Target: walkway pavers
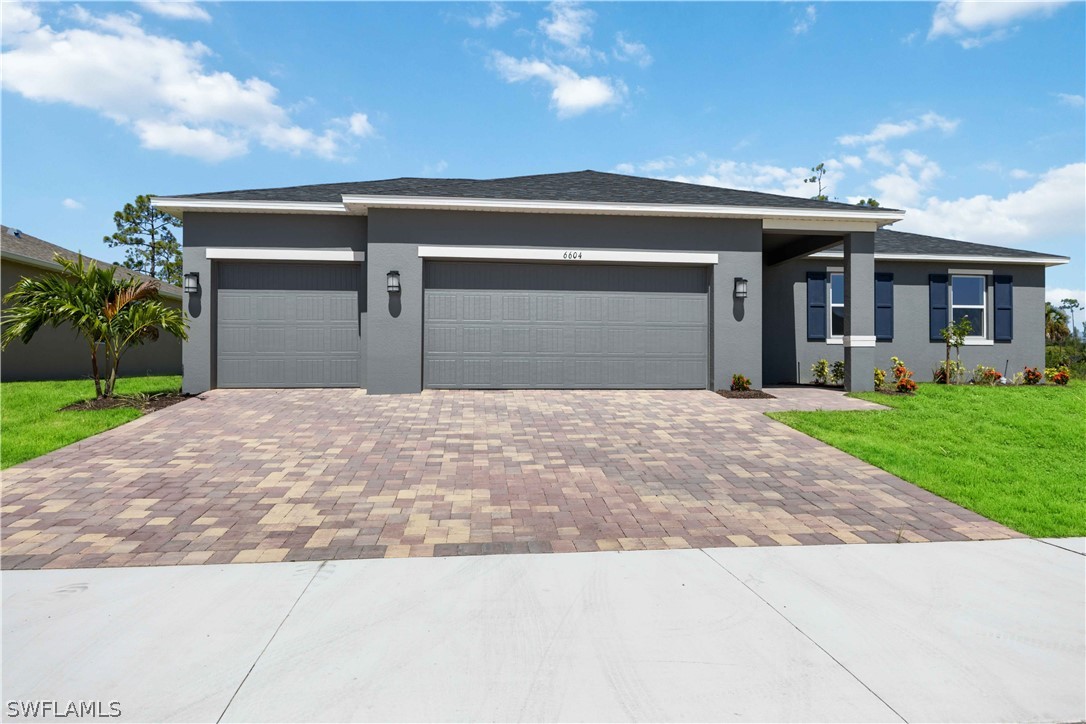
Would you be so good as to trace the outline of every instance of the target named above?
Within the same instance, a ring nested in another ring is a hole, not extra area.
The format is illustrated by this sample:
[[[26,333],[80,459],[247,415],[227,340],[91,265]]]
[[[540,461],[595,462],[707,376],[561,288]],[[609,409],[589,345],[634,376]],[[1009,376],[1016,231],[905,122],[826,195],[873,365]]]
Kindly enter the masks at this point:
[[[313,560],[503,553],[990,539],[1016,537],[1016,533],[763,416],[765,409],[870,405],[823,391],[781,390],[779,400],[727,400],[708,391],[428,391],[420,395],[368,396],[361,390],[216,390],[3,472],[3,568],[61,568]]]

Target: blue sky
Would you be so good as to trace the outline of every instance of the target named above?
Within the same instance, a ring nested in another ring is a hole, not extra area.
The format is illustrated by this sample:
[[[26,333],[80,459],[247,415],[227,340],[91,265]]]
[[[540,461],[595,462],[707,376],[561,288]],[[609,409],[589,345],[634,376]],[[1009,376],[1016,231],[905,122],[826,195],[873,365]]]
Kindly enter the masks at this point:
[[[2,101],[3,221],[48,240],[111,261],[121,257],[99,241],[113,230],[112,213],[139,193],[168,194],[407,176],[492,177],[590,168],[805,196],[814,192],[801,182],[806,166],[827,162],[829,195],[848,202],[870,196],[909,212],[896,228],[1068,255],[1074,262],[1048,271],[1050,297],[1072,293],[1086,303],[1083,259],[1086,228],[1086,5],[1079,3],[535,3],[5,3]]]

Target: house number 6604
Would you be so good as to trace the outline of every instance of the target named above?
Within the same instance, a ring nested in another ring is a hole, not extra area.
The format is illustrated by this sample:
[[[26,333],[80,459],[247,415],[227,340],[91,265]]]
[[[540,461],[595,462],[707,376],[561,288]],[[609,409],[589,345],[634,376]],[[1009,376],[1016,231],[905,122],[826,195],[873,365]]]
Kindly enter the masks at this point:
[[[570,260],[577,260],[583,258],[583,252],[579,251],[565,251],[563,254],[563,259]]]

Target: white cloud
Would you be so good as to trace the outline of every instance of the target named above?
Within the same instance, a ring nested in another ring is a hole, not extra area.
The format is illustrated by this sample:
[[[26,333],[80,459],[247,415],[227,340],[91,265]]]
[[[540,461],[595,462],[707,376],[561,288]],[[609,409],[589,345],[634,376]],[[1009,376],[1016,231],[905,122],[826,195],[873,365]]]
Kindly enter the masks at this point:
[[[1012,169],[1009,173],[1010,177],[1017,180],[1023,180],[1033,178],[1035,174],[1023,169]]]
[[[1086,234],[1086,163],[1074,163],[1046,171],[1029,189],[1013,192],[1002,198],[984,195],[952,199],[928,198],[907,212],[905,219],[894,228],[985,243],[1008,245],[1028,243],[1033,246],[1051,239],[1077,239],[1077,254],[1082,254],[1082,240]]]
[[[368,138],[376,135],[376,131],[365,113],[355,113],[345,120],[350,134],[359,138]]]
[[[440,160],[433,164],[426,164],[423,168],[423,176],[430,176],[440,174],[447,170],[449,165],[447,161],[443,160]]]
[[[595,18],[595,13],[578,2],[567,1],[563,2],[552,2],[548,7],[549,16],[539,20],[539,27],[546,37],[561,46],[567,54],[583,59],[590,57],[592,51],[583,44],[592,34],[591,24]]]
[[[1033,16],[1048,17],[1061,7],[1068,4],[1070,0],[1034,0],[1014,2],[1000,2],[969,0],[944,0],[936,6],[928,36],[929,40],[945,36],[953,38],[964,48],[975,48],[992,41],[1003,39],[1016,29],[1015,23]]]
[[[940,165],[923,155],[907,149],[900,154],[900,160],[892,171],[873,180],[871,184],[877,192],[876,196],[882,205],[894,208],[901,208],[913,206],[921,200],[923,194],[942,173]]]
[[[582,76],[567,66],[557,64],[548,60],[530,59],[517,59],[496,50],[490,57],[493,68],[508,82],[513,83],[537,80],[551,86],[551,104],[559,118],[569,118],[593,109],[616,105],[624,99],[627,93],[626,85],[620,80],[595,76]]]
[[[146,32],[133,13],[96,15],[76,5],[65,16],[76,25],[58,30],[46,24],[27,6],[4,3],[5,36],[3,88],[35,101],[64,103],[91,110],[133,130],[144,147],[213,162],[245,154],[253,143],[295,154],[306,153],[329,159],[340,159],[351,147],[351,140],[374,134],[364,113],[330,121],[327,129],[316,131],[298,126],[290,119],[290,112],[277,101],[278,89],[260,78],[240,79],[229,73],[205,68],[205,61],[213,52],[201,42],[187,42]],[[9,15],[15,19],[16,30],[7,24]]]
[[[488,7],[488,11],[484,16],[469,17],[467,20],[468,24],[476,28],[496,29],[518,15],[510,10],[503,4],[499,2],[491,2]]]
[[[1076,299],[1082,304],[1086,304],[1086,290],[1082,289],[1075,289],[1059,287],[1046,289],[1045,296],[1046,301],[1058,306],[1062,304],[1062,300],[1067,298]],[[1081,324],[1084,319],[1083,311],[1077,311],[1075,319],[1076,323]]]
[[[139,0],[138,5],[149,12],[165,17],[173,19],[198,20],[206,22],[210,21],[211,17],[205,9],[200,6],[193,0]]]
[[[871,131],[865,134],[847,135],[839,137],[836,141],[843,145],[880,144],[890,140],[901,138],[925,130],[936,129],[946,133],[952,133],[957,127],[960,121],[948,119],[934,112],[928,112],[917,118],[898,122],[884,122],[879,124]]]
[[[616,59],[626,62],[634,62],[643,68],[647,67],[652,64],[653,58],[645,44],[639,42],[626,39],[623,33],[617,33],[615,41],[615,46],[613,50],[613,54]]]
[[[815,23],[817,18],[817,8],[813,5],[808,5],[803,12],[801,16],[796,19],[793,25],[792,30],[795,35],[806,34]]]
[[[84,204],[72,198],[65,198],[61,203],[64,208],[71,210],[81,210],[85,208]]]
[[[1086,98],[1082,95],[1063,93],[1057,93],[1056,96],[1061,104],[1076,108],[1081,108],[1086,107]]]

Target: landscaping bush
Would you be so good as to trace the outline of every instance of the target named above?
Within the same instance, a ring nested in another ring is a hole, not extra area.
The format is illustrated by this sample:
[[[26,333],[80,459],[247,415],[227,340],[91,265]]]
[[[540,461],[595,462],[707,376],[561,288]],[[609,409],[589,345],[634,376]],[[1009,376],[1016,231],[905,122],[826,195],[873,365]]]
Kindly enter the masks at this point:
[[[842,361],[836,361],[831,365],[830,380],[832,384],[839,384],[843,383],[845,376],[845,363]]]
[[[881,390],[885,386],[886,380],[886,371],[877,367],[874,370],[874,384],[876,390]]]
[[[1035,367],[1033,368],[1026,366],[1022,374],[1024,384],[1029,385],[1035,385],[1039,384],[1044,380],[1044,374]]]
[[[1070,379],[1071,375],[1069,368],[1066,366],[1062,366],[1055,368],[1046,368],[1044,376],[1050,381],[1061,386],[1067,385]]]
[[[1002,378],[1002,374],[995,369],[984,365],[978,365],[973,372],[972,379],[973,384],[995,385],[1000,382]]]
[[[895,356],[891,358],[892,365],[891,370],[895,382],[894,387],[898,392],[907,393],[914,393],[917,388],[917,384],[912,378],[913,372],[907,368],[902,360]]]
[[[811,372],[813,376],[815,383],[824,385],[828,383],[831,372],[829,362],[824,358],[817,361],[811,368]]]
[[[1045,367],[1056,369],[1067,366],[1069,374],[1078,379],[1086,379],[1086,342],[1079,338],[1069,337],[1060,344],[1050,344],[1045,347]]]
[[[730,389],[732,391],[738,391],[743,392],[751,390],[751,383],[750,379],[741,374],[733,374]]]
[[[948,369],[950,378],[949,383],[956,384],[960,384],[965,375],[965,368],[963,364],[956,360],[950,360],[948,364],[945,360],[940,362],[939,366],[933,370],[933,381],[939,384],[948,384]]]
[[[911,371],[908,377],[904,377],[898,380],[896,386],[896,391],[909,394],[914,393],[917,389],[917,383],[911,379]]]

